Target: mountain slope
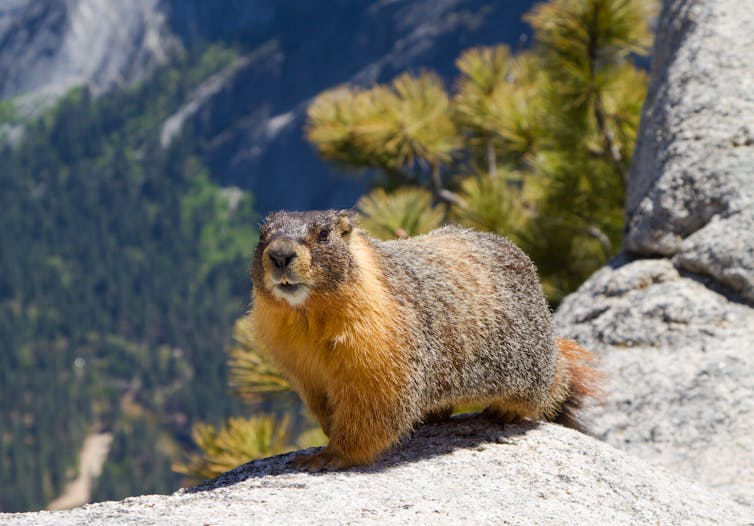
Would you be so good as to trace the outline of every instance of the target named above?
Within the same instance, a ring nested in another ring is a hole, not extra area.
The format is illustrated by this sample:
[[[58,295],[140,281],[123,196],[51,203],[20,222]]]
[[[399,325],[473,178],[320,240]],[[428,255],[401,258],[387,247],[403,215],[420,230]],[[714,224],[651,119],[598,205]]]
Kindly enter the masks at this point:
[[[256,237],[256,218],[249,194],[223,192],[209,181],[206,170],[191,150],[191,137],[185,134],[169,149],[161,149],[157,140],[161,115],[167,115],[182,91],[190,92],[192,76],[205,77],[200,66],[186,63],[184,76],[167,69],[139,88],[110,94],[94,102],[85,90],[72,91],[46,118],[28,127],[25,139],[14,148],[4,147],[0,175],[0,208],[2,215],[0,247],[0,430],[0,510],[41,508],[75,475],[76,459],[81,443],[89,431],[114,433],[113,445],[94,495],[108,499],[144,490],[167,491],[175,488],[180,480],[170,469],[171,459],[182,443],[187,445],[190,425],[196,419],[216,421],[240,409],[227,393],[223,349],[229,342],[232,321],[243,312],[248,296],[247,261]]]

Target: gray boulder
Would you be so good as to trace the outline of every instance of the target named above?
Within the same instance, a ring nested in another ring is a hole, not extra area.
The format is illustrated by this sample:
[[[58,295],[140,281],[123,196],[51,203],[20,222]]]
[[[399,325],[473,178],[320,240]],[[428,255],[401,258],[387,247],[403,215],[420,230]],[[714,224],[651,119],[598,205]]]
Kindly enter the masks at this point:
[[[675,256],[674,263],[681,269],[708,275],[750,300],[754,300],[754,157],[754,34],[754,4],[732,0],[666,0],[663,6],[653,56],[652,76],[628,187],[626,207],[627,225],[625,248],[631,253],[642,256]]]
[[[559,334],[572,338],[599,354],[601,369],[607,372],[605,403],[590,409],[588,423],[595,434],[609,443],[649,462],[694,480],[725,491],[742,503],[754,506],[754,442],[751,435],[754,425],[754,310],[745,305],[731,301],[698,281],[682,276],[668,259],[636,261],[600,270],[577,292],[564,301],[556,316]]]
[[[627,232],[622,256],[592,276],[576,293],[565,299],[555,317],[560,332],[597,352],[610,376],[606,403],[591,410],[591,424],[596,434],[616,446],[654,464],[725,491],[744,504],[754,505],[754,309],[754,133],[754,32],[754,8],[736,0],[666,0],[663,6],[653,58],[652,77],[628,188],[627,205]]]
[[[374,467],[314,475],[292,471],[287,462],[301,452],[249,463],[201,486],[168,496],[151,495],[85,506],[71,511],[0,515],[0,523],[10,526],[33,525],[138,524],[375,524],[605,524],[745,524],[752,521],[751,512],[724,495],[660,470],[651,469],[644,463],[590,437],[553,424],[504,426],[479,418],[458,417],[446,423],[423,426],[405,446]]]

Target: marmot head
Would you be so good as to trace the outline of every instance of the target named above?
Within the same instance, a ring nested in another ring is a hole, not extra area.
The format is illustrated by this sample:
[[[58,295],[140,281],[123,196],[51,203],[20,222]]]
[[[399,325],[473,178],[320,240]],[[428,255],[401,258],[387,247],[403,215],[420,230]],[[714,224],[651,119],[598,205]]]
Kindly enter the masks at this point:
[[[296,307],[303,305],[310,296],[322,292],[333,292],[350,279],[354,270],[354,263],[349,247],[355,214],[349,210],[329,211],[294,212],[282,211],[270,213],[260,228],[260,239],[255,251],[251,272],[255,294],[269,294]]]

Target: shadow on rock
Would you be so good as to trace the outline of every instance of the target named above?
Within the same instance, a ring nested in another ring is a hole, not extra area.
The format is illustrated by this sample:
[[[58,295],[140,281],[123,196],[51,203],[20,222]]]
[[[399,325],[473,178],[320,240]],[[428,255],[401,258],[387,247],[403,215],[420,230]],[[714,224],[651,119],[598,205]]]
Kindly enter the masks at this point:
[[[486,444],[504,444],[538,427],[538,422],[526,421],[516,424],[504,424],[478,414],[473,415],[457,415],[443,422],[425,424],[420,426],[405,440],[372,465],[355,467],[341,471],[347,473],[372,473],[384,471],[401,464],[412,463],[448,454],[460,449],[472,449],[482,447]],[[256,460],[240,466],[218,477],[182,491],[186,493],[196,493],[234,485],[248,479],[297,473],[301,471],[293,466],[293,461],[303,455],[315,452],[322,448],[311,448],[263,459]],[[312,477],[327,476],[328,472],[311,473]]]

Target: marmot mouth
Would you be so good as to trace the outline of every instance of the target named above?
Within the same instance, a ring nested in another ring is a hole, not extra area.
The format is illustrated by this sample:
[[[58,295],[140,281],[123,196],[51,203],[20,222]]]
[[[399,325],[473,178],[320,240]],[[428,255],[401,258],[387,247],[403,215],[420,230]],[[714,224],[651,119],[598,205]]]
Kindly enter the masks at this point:
[[[271,290],[272,294],[278,298],[286,301],[294,307],[303,304],[308,297],[308,286],[304,283],[276,283]]]
[[[303,285],[299,283],[290,283],[282,284],[284,283],[279,283],[274,286],[281,291],[287,294],[293,294],[297,292]]]

